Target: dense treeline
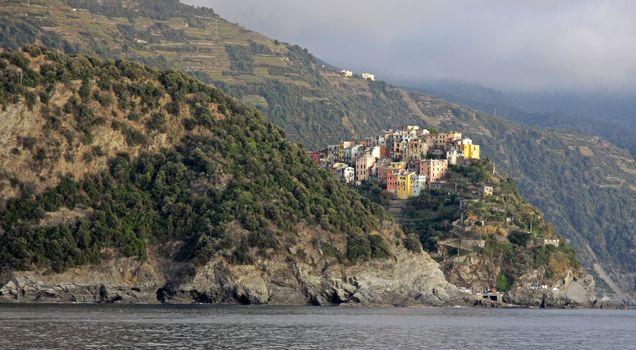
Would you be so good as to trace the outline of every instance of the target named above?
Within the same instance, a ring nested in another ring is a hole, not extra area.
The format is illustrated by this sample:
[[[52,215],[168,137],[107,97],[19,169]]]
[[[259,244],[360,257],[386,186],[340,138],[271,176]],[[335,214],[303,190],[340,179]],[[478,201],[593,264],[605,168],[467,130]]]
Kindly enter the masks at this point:
[[[381,235],[368,235],[379,228],[381,221],[387,218],[381,208],[338,183],[334,178],[311,162],[302,147],[284,139],[284,134],[255,110],[239,105],[216,89],[173,71],[160,72],[126,61],[103,61],[90,57],[64,55],[54,51],[30,47],[26,49],[33,58],[43,54],[47,61],[37,74],[25,53],[15,51],[2,53],[3,72],[22,67],[22,77],[4,74],[0,92],[4,104],[14,103],[32,94],[42,102],[47,101],[36,95],[54,90],[57,83],[82,81],[76,95],[70,97],[61,112],[75,117],[77,131],[86,137],[89,145],[92,128],[107,122],[92,111],[90,105],[114,106],[129,113],[125,120],[113,120],[112,127],[125,135],[128,144],[144,144],[146,135],[167,132],[165,124],[177,117],[185,131],[178,146],[157,152],[145,153],[136,159],[123,152],[109,161],[108,169],[82,179],[62,178],[59,185],[42,193],[34,193],[28,184],[22,184],[19,198],[0,201],[0,261],[16,268],[27,268],[33,265],[50,266],[56,270],[99,260],[104,248],[113,247],[122,255],[144,257],[150,245],[171,241],[183,242],[179,255],[182,259],[202,263],[215,254],[221,254],[234,263],[249,263],[255,251],[270,255],[290,245],[289,234],[301,223],[320,226],[329,233],[344,234],[348,243],[346,252],[337,253],[351,260],[388,257],[390,250]],[[64,207],[90,213],[76,221],[52,225],[46,223],[47,214]],[[246,231],[245,235],[229,235],[228,228],[236,223]],[[220,113],[221,117],[210,109],[211,104]],[[165,106],[158,103],[169,96]]]
[[[30,17],[18,19],[14,18],[4,13],[0,12],[0,47],[6,49],[16,49],[27,43],[32,43],[39,41],[48,47],[54,48],[70,52],[75,52],[74,46],[64,40],[59,34],[52,32],[41,31],[41,26],[50,26],[52,23],[50,19],[34,17]]]

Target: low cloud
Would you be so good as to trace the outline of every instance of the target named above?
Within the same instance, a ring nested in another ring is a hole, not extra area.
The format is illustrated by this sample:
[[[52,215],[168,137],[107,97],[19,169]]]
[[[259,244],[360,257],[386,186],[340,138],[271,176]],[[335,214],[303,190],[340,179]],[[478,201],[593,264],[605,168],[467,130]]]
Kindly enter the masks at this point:
[[[373,71],[382,79],[410,83],[435,80],[455,80],[472,82],[509,91],[631,91],[636,86],[636,6],[628,0],[605,0],[519,1],[497,0],[476,1],[466,0],[329,0],[313,1],[289,0],[185,0],[189,4],[211,7],[225,18],[278,39],[298,44],[308,48],[317,56],[337,66]]]

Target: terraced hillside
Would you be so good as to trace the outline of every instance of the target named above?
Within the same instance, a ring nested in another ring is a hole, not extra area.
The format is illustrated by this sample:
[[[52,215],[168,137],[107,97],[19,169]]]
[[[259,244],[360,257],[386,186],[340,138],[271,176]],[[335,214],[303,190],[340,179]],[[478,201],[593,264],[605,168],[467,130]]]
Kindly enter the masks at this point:
[[[551,302],[544,297],[548,290],[569,279],[576,279],[581,287],[592,282],[576,260],[571,247],[555,232],[554,227],[544,221],[543,214],[520,198],[513,180],[498,173],[494,164],[489,161],[472,161],[469,163],[450,167],[448,175],[439,189],[428,191],[409,201],[398,218],[406,230],[416,233],[420,238],[426,251],[440,262],[449,281],[459,286],[476,291],[490,290],[494,287],[501,292],[509,292],[507,296],[516,303],[529,303],[538,306]],[[483,190],[490,186],[490,194]]]
[[[483,152],[517,180],[524,197],[544,211],[547,219],[569,238],[587,267],[596,271],[619,296],[622,291],[635,291],[636,241],[633,226],[636,214],[636,166],[632,156],[605,140],[587,135],[543,130],[510,122],[421,94],[411,92],[380,82],[367,82],[357,78],[344,79],[300,47],[282,43],[223,20],[211,10],[195,9],[172,0],[155,1],[143,0],[110,1],[78,0],[32,0],[30,7],[23,1],[3,0],[0,10],[0,43],[7,48],[33,42],[60,48],[68,52],[89,52],[111,58],[125,57],[160,67],[172,67],[184,70],[203,81],[215,84],[230,94],[255,105],[292,138],[311,148],[353,137],[373,134],[384,128],[413,123],[464,130],[485,147]]]

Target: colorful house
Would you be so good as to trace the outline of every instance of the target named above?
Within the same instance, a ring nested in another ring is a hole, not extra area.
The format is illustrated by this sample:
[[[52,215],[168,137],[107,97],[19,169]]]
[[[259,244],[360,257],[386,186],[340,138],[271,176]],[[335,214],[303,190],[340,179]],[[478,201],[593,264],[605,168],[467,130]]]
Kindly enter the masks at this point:
[[[447,133],[438,133],[433,135],[432,139],[434,147],[440,149],[445,149],[451,144],[460,141],[462,137],[462,133],[456,131],[452,131]]]
[[[426,159],[428,160],[419,161],[420,168],[419,171],[419,175],[426,175],[427,180],[429,184],[440,180],[445,177],[448,171],[448,159]]]
[[[320,165],[321,155],[321,153],[317,151],[311,151],[310,153],[309,151],[310,158],[318,165]]]
[[[413,182],[417,174],[414,172],[408,172],[404,171],[397,174],[396,179],[397,177],[397,197],[400,199],[407,199],[413,197]]]
[[[398,181],[395,172],[391,171],[387,173],[385,187],[386,185],[386,190],[391,193],[396,193],[397,191],[398,185]]]
[[[429,145],[426,140],[420,139],[415,139],[407,141],[406,147],[404,151],[404,159],[408,161],[413,160],[418,160],[426,158],[427,153],[429,149]]]
[[[378,181],[383,185],[387,184],[387,179],[391,173],[392,176],[396,174],[400,171],[406,169],[406,162],[387,162],[384,160],[379,163],[377,167],[377,173]]]
[[[471,139],[466,138],[461,141],[462,152],[463,154],[464,159],[470,160],[473,159],[480,159],[480,147],[479,145],[475,145],[473,144]]]

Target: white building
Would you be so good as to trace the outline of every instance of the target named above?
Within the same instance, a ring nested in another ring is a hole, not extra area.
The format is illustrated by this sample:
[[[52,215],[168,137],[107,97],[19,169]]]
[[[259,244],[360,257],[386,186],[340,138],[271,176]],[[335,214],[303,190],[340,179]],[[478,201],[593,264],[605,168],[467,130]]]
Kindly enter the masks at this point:
[[[426,184],[426,175],[415,175],[411,184],[412,188],[412,193],[413,197],[415,197],[419,196],[422,191],[424,191]]]
[[[559,247],[560,243],[560,240],[558,239],[544,239],[543,243],[545,244],[543,245],[551,245],[557,247]]]
[[[355,162],[363,153],[364,151],[364,147],[361,145],[356,145],[351,147],[351,152],[350,156],[351,156],[350,160],[351,162]]]
[[[377,159],[381,158],[381,147],[379,146],[374,146],[371,151],[371,156]]]
[[[346,78],[351,77],[353,76],[353,72],[350,70],[344,69],[340,71],[341,76]]]
[[[459,156],[459,154],[456,148],[454,147],[452,148],[446,152],[446,159],[448,160],[448,164],[451,165],[457,165],[457,160]]]
[[[353,146],[357,143],[355,141],[351,140],[349,141],[342,141],[342,147],[344,148],[348,148]]]
[[[365,73],[367,72],[363,73],[361,75],[364,80],[375,81],[375,75],[370,73]]]
[[[354,182],[355,180],[355,169],[352,167],[347,167],[343,169],[343,174],[342,176],[345,183],[349,184]]]

